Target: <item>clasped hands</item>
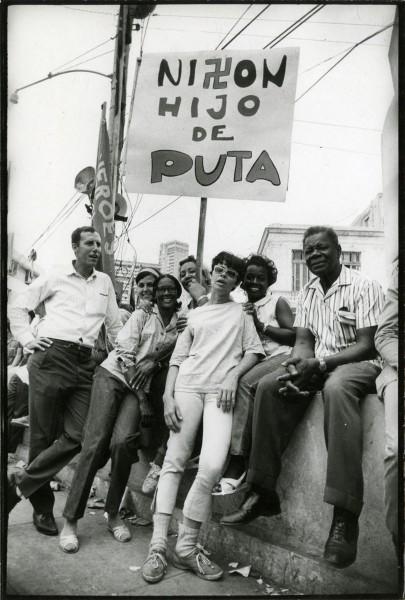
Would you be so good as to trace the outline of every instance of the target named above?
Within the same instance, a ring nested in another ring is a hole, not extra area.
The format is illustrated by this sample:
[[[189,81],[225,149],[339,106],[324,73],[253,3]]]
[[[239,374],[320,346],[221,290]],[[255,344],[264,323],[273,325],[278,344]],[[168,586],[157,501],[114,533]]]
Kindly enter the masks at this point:
[[[322,388],[323,381],[323,377],[319,370],[319,361],[315,358],[307,358],[291,357],[281,364],[288,369],[286,373],[277,377],[278,381],[286,383],[279,390],[280,395],[290,398],[307,398],[312,393]]]
[[[129,367],[126,373],[126,379],[132,390],[142,389],[145,385],[147,381],[150,376],[154,371],[156,367],[156,363],[153,359],[149,358],[144,358],[135,364]],[[128,356],[128,353],[125,354]]]

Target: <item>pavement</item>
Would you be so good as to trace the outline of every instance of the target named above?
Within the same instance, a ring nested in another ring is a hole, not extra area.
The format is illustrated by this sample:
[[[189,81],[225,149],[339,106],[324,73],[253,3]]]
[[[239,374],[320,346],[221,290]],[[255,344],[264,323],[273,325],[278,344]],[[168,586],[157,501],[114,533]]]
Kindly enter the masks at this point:
[[[279,588],[268,581],[262,581],[259,574],[247,577],[236,574],[229,574],[230,566],[221,562],[220,557],[211,557],[225,569],[224,577],[218,582],[204,581],[192,573],[179,570],[169,564],[167,574],[161,582],[151,585],[143,580],[140,569],[147,554],[152,525],[143,526],[128,524],[134,536],[129,543],[117,543],[107,529],[102,509],[87,509],[84,517],[79,523],[79,537],[81,545],[78,553],[70,555],[62,552],[58,546],[58,537],[51,537],[39,534],[32,524],[32,506],[27,500],[22,500],[9,515],[7,555],[7,595],[56,596],[186,596],[233,596],[244,597],[266,595],[288,595],[288,590]],[[55,493],[54,515],[60,529],[63,521],[62,512],[67,495],[63,490]],[[176,539],[174,533],[170,538],[170,545],[174,546]]]

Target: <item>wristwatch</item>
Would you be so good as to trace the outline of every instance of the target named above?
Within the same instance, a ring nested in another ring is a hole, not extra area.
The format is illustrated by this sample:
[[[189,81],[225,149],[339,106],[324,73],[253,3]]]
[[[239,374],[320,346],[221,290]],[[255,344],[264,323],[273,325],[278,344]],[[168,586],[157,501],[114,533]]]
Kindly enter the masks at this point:
[[[327,365],[324,359],[323,358],[319,358],[318,360],[319,364],[318,366],[321,373],[325,373],[327,370]]]

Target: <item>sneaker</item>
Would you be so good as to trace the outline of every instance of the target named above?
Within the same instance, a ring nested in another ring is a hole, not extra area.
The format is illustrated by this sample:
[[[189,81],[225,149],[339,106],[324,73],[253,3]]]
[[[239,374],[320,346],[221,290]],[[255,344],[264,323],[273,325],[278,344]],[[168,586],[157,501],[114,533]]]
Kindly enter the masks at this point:
[[[175,567],[184,570],[189,570],[193,572],[198,576],[204,580],[213,581],[220,579],[223,574],[223,570],[218,565],[214,563],[197,547],[192,554],[186,557],[181,557],[174,551],[172,563]]]
[[[148,472],[142,485],[142,492],[146,495],[152,495],[155,491],[161,471],[161,467],[152,462],[150,464],[151,469]]]
[[[151,549],[149,554],[144,563],[142,567],[142,578],[149,583],[157,583],[163,578],[165,573],[167,569],[167,562],[164,550],[156,550]]]

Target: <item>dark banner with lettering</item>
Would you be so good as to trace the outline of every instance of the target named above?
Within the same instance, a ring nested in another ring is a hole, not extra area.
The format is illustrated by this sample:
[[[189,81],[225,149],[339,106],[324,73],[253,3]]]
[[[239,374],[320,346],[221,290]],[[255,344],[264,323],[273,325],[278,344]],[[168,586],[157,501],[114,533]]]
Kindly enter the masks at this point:
[[[156,194],[197,196],[285,202],[289,168],[292,126],[299,53],[297,48],[279,48],[268,51],[226,51],[156,54],[144,55],[140,69],[128,142],[126,180],[128,191]]]
[[[115,285],[114,254],[114,212],[111,182],[110,155],[109,140],[105,116],[105,110],[103,106],[100,128],[98,145],[96,175],[93,214],[93,225],[101,237],[101,264],[99,268],[110,276]]]

